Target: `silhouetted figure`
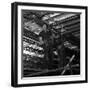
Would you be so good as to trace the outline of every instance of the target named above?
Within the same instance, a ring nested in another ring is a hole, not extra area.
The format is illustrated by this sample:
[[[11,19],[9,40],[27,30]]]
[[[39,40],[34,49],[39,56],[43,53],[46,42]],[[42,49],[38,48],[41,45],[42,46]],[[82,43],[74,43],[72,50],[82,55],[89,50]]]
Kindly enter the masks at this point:
[[[52,66],[51,63],[52,65],[52,43],[51,38],[50,38],[52,34],[50,30],[48,30],[46,24],[43,25],[43,29],[40,33],[39,36],[39,40],[41,44],[44,49],[44,58],[46,63],[45,64],[49,66],[47,66],[49,70],[50,68],[51,70]]]

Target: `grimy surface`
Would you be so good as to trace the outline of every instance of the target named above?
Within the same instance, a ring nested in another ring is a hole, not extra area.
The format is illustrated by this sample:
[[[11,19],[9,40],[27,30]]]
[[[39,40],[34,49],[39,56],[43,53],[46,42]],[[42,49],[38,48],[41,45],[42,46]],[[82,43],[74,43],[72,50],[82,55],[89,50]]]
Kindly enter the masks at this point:
[[[22,64],[23,73],[23,77],[30,77],[43,76],[47,76],[66,75],[76,75],[80,74],[80,15],[76,13],[59,12],[55,13],[57,12],[42,11],[38,11],[22,10],[22,34],[23,32],[22,39],[23,44],[22,51],[23,55],[22,53],[23,61],[22,59],[23,65]]]

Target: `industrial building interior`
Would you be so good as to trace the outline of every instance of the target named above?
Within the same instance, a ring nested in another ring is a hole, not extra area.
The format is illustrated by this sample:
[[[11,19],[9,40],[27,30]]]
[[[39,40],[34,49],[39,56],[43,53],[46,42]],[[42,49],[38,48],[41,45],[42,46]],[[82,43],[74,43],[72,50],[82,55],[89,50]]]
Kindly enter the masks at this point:
[[[44,76],[48,76],[65,75],[80,75],[80,13],[68,12],[64,12],[46,11],[22,10],[22,48],[22,69],[23,77],[29,77]],[[41,44],[40,40],[40,36],[42,38],[42,42],[44,42],[44,44]],[[45,30],[46,30],[42,36],[41,33]]]

